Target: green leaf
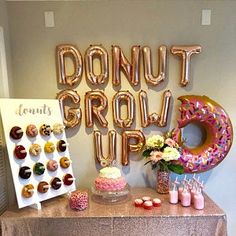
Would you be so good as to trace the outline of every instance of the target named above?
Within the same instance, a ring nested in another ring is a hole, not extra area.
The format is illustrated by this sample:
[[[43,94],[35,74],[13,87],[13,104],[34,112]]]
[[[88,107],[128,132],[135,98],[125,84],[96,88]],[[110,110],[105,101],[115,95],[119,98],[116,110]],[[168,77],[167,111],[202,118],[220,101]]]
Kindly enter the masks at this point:
[[[147,150],[143,151],[142,155],[145,157],[149,157],[151,152],[153,151],[149,149],[145,149]]]
[[[145,165],[146,165],[152,161],[149,161],[144,164]]]
[[[182,165],[174,164],[169,164],[168,167],[169,170],[177,174],[183,174],[184,173],[184,169]]]

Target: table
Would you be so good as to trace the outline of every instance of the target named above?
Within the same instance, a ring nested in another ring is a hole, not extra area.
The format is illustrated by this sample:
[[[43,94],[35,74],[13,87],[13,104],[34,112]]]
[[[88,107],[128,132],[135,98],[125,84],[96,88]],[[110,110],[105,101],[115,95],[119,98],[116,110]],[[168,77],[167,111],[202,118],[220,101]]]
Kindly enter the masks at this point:
[[[144,236],[161,235],[166,236],[170,235],[179,236],[206,236],[217,235],[222,236],[227,235],[227,223],[225,213],[205,194],[205,206],[204,210],[196,210],[191,207],[182,207],[180,204],[172,205],[168,203],[168,195],[159,195],[153,189],[147,188],[132,188],[130,197],[125,203],[107,204],[100,204],[95,202],[90,199],[89,208],[84,211],[79,212],[71,210],[65,197],[59,197],[43,202],[41,211],[27,207],[19,210],[16,206],[8,210],[0,217],[2,234],[7,236],[30,235],[36,236],[38,235],[49,236],[72,235],[80,236],[113,235],[117,236],[122,235]],[[134,207],[133,200],[146,195],[152,197],[157,197],[161,199],[162,203],[161,207],[154,208],[150,210]]]

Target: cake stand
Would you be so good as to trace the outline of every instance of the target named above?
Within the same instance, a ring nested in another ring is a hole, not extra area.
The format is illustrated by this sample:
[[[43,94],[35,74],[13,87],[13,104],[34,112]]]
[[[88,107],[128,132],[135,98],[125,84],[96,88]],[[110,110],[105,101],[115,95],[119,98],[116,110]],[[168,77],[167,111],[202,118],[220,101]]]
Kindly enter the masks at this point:
[[[127,184],[124,189],[117,191],[103,191],[96,189],[97,188],[93,185],[91,188],[92,194],[92,200],[96,201],[95,202],[107,204],[108,203],[112,204],[124,202],[128,200],[129,198],[130,189],[129,191],[129,185]]]

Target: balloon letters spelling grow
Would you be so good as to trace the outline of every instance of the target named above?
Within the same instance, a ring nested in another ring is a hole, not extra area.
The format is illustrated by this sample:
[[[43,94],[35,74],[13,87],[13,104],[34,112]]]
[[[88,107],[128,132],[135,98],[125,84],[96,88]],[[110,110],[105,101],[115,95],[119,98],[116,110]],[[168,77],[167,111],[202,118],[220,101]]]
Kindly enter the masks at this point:
[[[76,126],[76,125],[80,124],[82,115],[82,112],[80,108],[75,108],[71,107],[68,109],[66,109],[66,107],[64,104],[65,100],[70,100],[78,107],[80,103],[80,97],[78,93],[76,91],[68,89],[69,90],[63,90],[57,94],[57,98],[59,101],[60,108],[64,115],[64,119],[63,121],[67,128],[71,128]]]

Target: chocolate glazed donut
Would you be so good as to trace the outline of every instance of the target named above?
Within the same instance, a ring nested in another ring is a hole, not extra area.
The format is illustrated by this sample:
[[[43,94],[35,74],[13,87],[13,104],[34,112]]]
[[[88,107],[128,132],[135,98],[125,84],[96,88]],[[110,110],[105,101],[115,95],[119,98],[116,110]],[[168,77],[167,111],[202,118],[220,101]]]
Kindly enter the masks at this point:
[[[23,131],[20,127],[16,126],[14,126],[10,131],[10,136],[11,138],[16,140],[20,139],[23,135]]]
[[[26,179],[30,178],[31,174],[32,173],[30,168],[28,166],[24,166],[22,167],[21,167],[19,171],[19,175],[22,179]]]

